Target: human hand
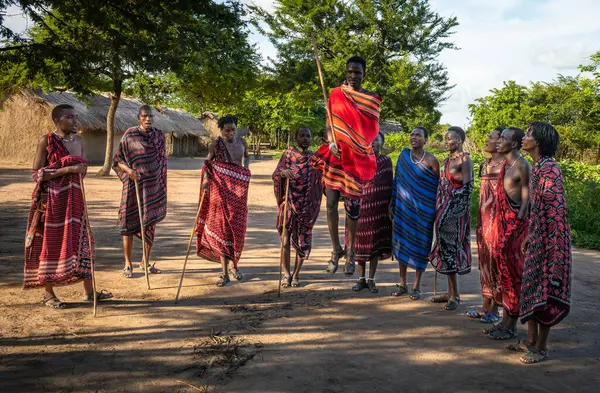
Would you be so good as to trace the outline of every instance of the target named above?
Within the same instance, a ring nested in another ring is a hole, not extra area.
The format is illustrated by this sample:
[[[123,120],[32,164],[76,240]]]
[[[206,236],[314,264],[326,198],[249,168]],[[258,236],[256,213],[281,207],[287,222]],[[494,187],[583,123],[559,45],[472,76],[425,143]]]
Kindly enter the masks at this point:
[[[201,186],[201,189],[203,192],[208,190],[209,186],[209,182],[208,179],[204,179],[204,180]]]
[[[134,169],[129,168],[129,169],[127,172],[127,174],[131,180],[137,181],[141,179],[141,177],[137,171],[132,170]]]
[[[281,171],[280,175],[282,178],[293,179],[295,176],[295,174],[293,170],[291,169],[287,169],[282,171]]]
[[[529,237],[526,237],[521,246],[521,250],[523,254],[525,254],[527,250],[529,243]]]
[[[329,146],[331,152],[337,159],[341,158],[341,152],[336,144],[332,143]]]

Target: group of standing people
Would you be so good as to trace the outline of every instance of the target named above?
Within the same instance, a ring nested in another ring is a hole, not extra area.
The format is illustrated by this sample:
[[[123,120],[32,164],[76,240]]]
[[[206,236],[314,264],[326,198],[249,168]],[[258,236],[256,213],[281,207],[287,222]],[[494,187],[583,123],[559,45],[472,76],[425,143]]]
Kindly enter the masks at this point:
[[[471,272],[470,222],[471,200],[475,177],[471,158],[462,150],[466,137],[461,127],[450,127],[444,136],[449,153],[442,164],[424,148],[430,133],[425,127],[417,127],[410,134],[410,147],[401,152],[394,172],[392,160],[381,152],[385,139],[379,131],[380,96],[361,87],[366,73],[366,61],[356,56],[346,61],[346,83],[331,90],[327,110],[327,142],[314,153],[310,151],[312,135],[308,128],[299,128],[295,135],[295,147],[288,146],[272,175],[278,210],[276,225],[281,239],[282,287],[300,286],[299,271],[311,252],[313,227],[318,217],[323,194],[326,198],[328,228],[332,244],[332,254],[326,272],[334,275],[345,256],[344,273],[352,277],[358,264],[359,279],[351,289],[379,292],[374,280],[378,262],[393,257],[399,262],[400,283],[391,295],[422,299],[421,278],[429,263],[449,280],[447,293],[431,298],[432,302],[445,304],[445,310],[455,310],[461,302],[457,276]],[[499,322],[498,306],[503,306],[503,320],[484,332],[496,340],[517,338],[517,319],[528,323],[528,339],[509,348],[528,352],[522,359],[526,364],[546,360],[549,329],[568,315],[570,304],[571,247],[561,172],[553,157],[558,147],[558,133],[549,123],[532,122],[526,132],[514,127],[492,130],[484,150],[492,155],[480,168],[481,187],[477,234],[484,306],[467,311],[468,316],[487,322]],[[52,288],[83,280],[85,300],[91,301],[91,261],[94,251],[81,184],[87,169],[81,138],[77,136],[77,113],[68,105],[58,105],[51,114],[57,129],[41,138],[33,167],[35,185],[29,218],[25,254],[25,288],[45,287],[44,305],[65,308]],[[222,136],[213,141],[201,173],[200,198],[195,229],[197,256],[222,264],[217,286],[227,285],[232,279],[243,280],[238,264],[243,251],[248,211],[247,202],[250,177],[248,148],[244,139],[236,136],[236,118],[228,114],[218,121]],[[152,108],[142,105],[138,114],[139,125],[125,131],[114,158],[113,167],[123,184],[118,221],[123,241],[125,278],[133,277],[132,252],[134,235],[145,240],[145,258],[139,268],[155,275],[161,271],[149,261],[156,226],[167,214],[167,163],[164,134],[153,127]],[[344,242],[340,242],[338,206],[342,199],[346,216]],[[409,291],[407,268],[416,270],[416,279]],[[534,163],[532,169],[519,151],[527,151]],[[111,299],[111,292],[98,292],[97,300]],[[292,246],[296,253],[293,270],[290,263]]]

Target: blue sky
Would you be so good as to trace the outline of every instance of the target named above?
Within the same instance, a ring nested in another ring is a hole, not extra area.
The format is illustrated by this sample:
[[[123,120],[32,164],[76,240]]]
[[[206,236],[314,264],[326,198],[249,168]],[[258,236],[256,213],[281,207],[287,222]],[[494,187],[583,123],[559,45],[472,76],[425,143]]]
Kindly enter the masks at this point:
[[[441,108],[443,122],[464,126],[468,125],[468,104],[473,103],[475,98],[486,95],[490,89],[503,86],[501,82],[512,79],[522,84],[527,84],[531,81],[552,80],[557,74],[574,75],[578,73],[577,66],[582,63],[593,53],[600,50],[600,0],[430,0],[431,8],[444,16],[457,16],[460,24],[453,39],[460,50],[442,53],[440,60],[448,69],[451,83],[456,85],[448,99]],[[263,37],[253,33],[251,40],[257,44],[264,59],[277,55],[271,44]],[[17,16],[6,20],[7,26],[21,30],[25,27],[25,20]],[[242,0],[246,4],[254,3],[271,11],[275,3],[269,0]],[[19,9],[9,9],[7,14],[18,13]]]

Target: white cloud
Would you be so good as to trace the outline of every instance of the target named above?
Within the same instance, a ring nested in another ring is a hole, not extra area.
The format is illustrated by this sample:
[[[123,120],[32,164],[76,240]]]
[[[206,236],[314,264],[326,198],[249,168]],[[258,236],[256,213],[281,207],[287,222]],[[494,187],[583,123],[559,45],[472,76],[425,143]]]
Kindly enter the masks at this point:
[[[476,98],[487,94],[490,89],[501,87],[503,81],[512,79],[522,84],[540,80],[553,80],[558,73],[575,76],[578,72],[576,67],[594,52],[600,49],[600,28],[596,19],[600,12],[600,2],[589,0],[482,1],[466,0],[432,0],[432,8],[444,16],[457,15],[460,24],[453,39],[461,50],[443,53],[439,58],[448,68],[451,83],[456,85],[449,99],[442,107],[442,121],[463,126],[468,124],[468,106]]]

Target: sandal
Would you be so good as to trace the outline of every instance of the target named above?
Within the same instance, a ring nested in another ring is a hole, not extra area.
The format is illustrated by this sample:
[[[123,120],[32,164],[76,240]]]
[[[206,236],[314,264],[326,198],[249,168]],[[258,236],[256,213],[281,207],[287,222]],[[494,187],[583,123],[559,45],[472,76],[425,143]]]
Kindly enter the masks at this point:
[[[339,262],[339,261],[345,254],[345,250],[341,250],[336,252],[332,252],[332,255],[330,261],[328,262],[328,266],[326,272],[330,274],[335,274],[338,268]]]
[[[489,333],[488,336],[490,339],[503,341],[515,338],[517,338],[517,329],[515,329],[501,328]]]
[[[485,316],[486,312],[485,311],[482,307],[477,307],[469,309],[465,312],[465,316],[466,316],[473,319],[479,319]]]
[[[344,268],[344,274],[350,276],[354,274],[356,266],[355,260],[355,256],[356,256],[355,252],[351,252],[346,254],[346,262]]]
[[[458,308],[458,307],[460,303],[460,298],[454,296],[450,298],[444,308],[447,311],[452,311]]]
[[[541,350],[534,347],[530,347],[527,354],[523,355],[520,359],[521,362],[525,364],[533,364],[541,362],[547,360],[549,356],[548,350]]]
[[[281,287],[284,288],[288,288],[290,286],[291,282],[291,277],[285,276],[284,276],[282,280]]]
[[[480,322],[489,324],[490,323],[494,324],[500,320],[500,316],[499,314],[495,312],[490,312],[492,313],[485,313],[485,315],[480,318]]]
[[[504,327],[501,322],[497,324],[492,326],[491,328],[486,328],[482,329],[482,333],[486,335],[488,335],[492,333],[497,330],[504,329]]]
[[[229,271],[233,277],[234,278],[238,281],[241,281],[243,278],[243,276],[241,272],[236,268],[232,269],[229,270]]]
[[[216,283],[217,288],[218,287],[222,287],[231,281],[230,280],[229,275],[225,274],[221,274],[219,277],[219,279]]]
[[[377,288],[374,280],[373,279],[369,279],[367,282],[368,289],[369,289],[371,293],[378,293],[378,288]]]
[[[439,295],[432,297],[431,302],[434,303],[446,303],[450,300],[450,296],[446,293],[446,294]]]
[[[510,344],[506,345],[506,349],[516,352],[523,352],[528,353],[533,347],[534,349],[534,345],[529,345],[529,343],[525,340],[521,340],[514,344]]]
[[[43,298],[42,303],[46,306],[55,309],[65,309],[67,306],[67,304],[62,302],[55,296],[51,296],[47,298]]]
[[[365,279],[364,278],[360,278],[352,288],[352,290],[358,292],[364,289],[369,288]]]
[[[392,291],[390,295],[396,297],[402,296],[404,294],[408,293],[408,290],[407,285],[403,285],[397,284],[395,285],[399,288],[398,289],[397,291]]]
[[[109,299],[113,298],[113,294],[105,290],[101,290],[101,291],[96,293],[96,297],[97,301],[100,301]],[[83,296],[83,300],[89,302],[93,301],[93,293]]]
[[[153,265],[145,265],[149,267],[149,268],[148,272],[151,274],[161,274],[162,272],[161,270],[155,267],[155,263],[151,264]],[[139,266],[140,270],[144,271],[144,268],[142,263],[140,263]]]
[[[125,269],[124,267],[122,274],[124,278],[133,278],[133,271],[131,267],[126,267]]]
[[[410,294],[410,299],[413,300],[420,300],[422,296],[421,290],[413,288],[413,291],[411,295]]]
[[[299,287],[300,285],[300,283],[298,277],[296,277],[291,280],[291,286],[294,287]]]

